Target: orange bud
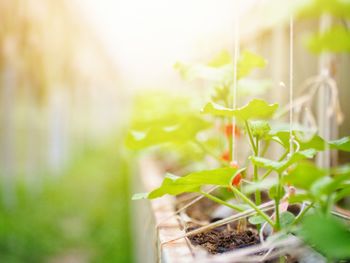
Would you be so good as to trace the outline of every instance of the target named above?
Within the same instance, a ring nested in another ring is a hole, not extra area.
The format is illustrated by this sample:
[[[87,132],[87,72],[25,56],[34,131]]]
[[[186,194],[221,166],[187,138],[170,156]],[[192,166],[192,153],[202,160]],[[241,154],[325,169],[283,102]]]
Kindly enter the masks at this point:
[[[221,159],[228,162],[229,160],[230,162],[230,155],[229,151],[225,151],[221,156]]]
[[[232,124],[229,124],[225,125],[225,134],[227,137],[231,137],[233,132],[233,126]],[[240,136],[240,132],[237,126],[235,126],[234,133],[235,131],[235,136],[238,137]]]
[[[238,174],[232,179],[231,184],[233,186],[238,187],[240,184],[242,177],[240,173]]]

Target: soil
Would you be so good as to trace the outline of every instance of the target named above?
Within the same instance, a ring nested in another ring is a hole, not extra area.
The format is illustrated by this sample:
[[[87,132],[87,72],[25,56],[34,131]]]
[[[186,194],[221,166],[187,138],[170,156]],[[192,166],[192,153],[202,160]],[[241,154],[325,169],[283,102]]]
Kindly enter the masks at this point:
[[[237,222],[235,222],[230,224],[218,227],[214,229],[198,234],[189,237],[189,239],[193,245],[199,245],[211,254],[218,254],[228,252],[233,250],[250,246],[260,243],[260,240],[258,232],[255,228],[255,226],[248,223],[247,229],[242,232],[237,232]],[[186,214],[195,221],[186,224],[186,231],[187,233],[201,226],[193,222],[203,222],[212,223],[223,218],[212,218],[211,215],[214,210],[218,207],[218,204],[208,199],[204,198],[186,209]],[[189,202],[189,198],[188,194],[183,194],[185,195],[178,196],[176,209],[178,209],[185,205]],[[288,210],[294,214],[298,214],[301,206],[295,205],[290,205]],[[286,262],[297,262],[288,256]],[[265,262],[276,262],[275,260]]]
[[[213,254],[223,253],[237,248],[241,248],[257,244],[260,242],[258,234],[255,229],[247,229],[243,232],[240,233],[230,227],[222,226],[206,232],[194,235],[189,237],[190,240],[193,245],[200,245],[210,253]],[[189,232],[199,227],[194,225],[187,227],[186,232]]]

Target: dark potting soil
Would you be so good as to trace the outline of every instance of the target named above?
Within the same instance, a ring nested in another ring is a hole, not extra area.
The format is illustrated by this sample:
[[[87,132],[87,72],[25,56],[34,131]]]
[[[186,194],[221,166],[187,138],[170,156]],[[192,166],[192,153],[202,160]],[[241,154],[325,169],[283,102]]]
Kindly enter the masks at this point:
[[[260,242],[259,238],[258,233],[255,229],[247,229],[243,232],[239,232],[232,228],[226,226],[222,226],[208,231],[188,237],[193,245],[199,245],[206,249],[209,253],[214,254],[222,253],[230,251],[234,249],[241,248],[257,244]],[[189,232],[199,227],[194,225],[190,226],[186,229],[186,232]]]

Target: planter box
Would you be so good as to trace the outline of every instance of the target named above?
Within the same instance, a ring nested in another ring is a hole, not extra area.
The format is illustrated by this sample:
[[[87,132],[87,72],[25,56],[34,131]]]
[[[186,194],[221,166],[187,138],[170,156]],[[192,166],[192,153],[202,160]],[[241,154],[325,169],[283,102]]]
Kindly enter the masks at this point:
[[[267,242],[262,244],[236,250],[222,254],[212,255],[199,246],[193,246],[187,238],[183,238],[173,242],[162,245],[162,243],[178,237],[184,234],[184,221],[178,216],[172,216],[175,211],[175,198],[171,196],[166,196],[158,199],[138,201],[133,204],[134,210],[134,227],[136,239],[137,262],[147,263],[162,262],[167,263],[206,262],[261,262],[263,256],[257,256],[258,251],[269,251],[269,245]],[[140,173],[134,188],[134,192],[147,192],[152,190],[160,185],[162,181],[164,172],[157,163],[151,159],[141,159],[139,168]],[[271,251],[270,256],[266,256],[266,261],[269,257],[287,254],[289,250],[298,257],[298,261],[305,263],[310,262],[317,263],[327,262],[322,256],[311,249],[303,245],[299,239],[293,236],[291,236],[280,244],[280,248]]]
[[[197,259],[194,251],[199,249],[193,248],[187,239],[182,239],[161,247],[161,243],[184,234],[181,220],[177,217],[168,218],[175,213],[174,206],[175,197],[167,196],[153,200],[146,200],[135,202],[136,206],[134,213],[136,233],[136,240],[137,262],[147,262],[151,263],[158,262],[177,263],[196,262]],[[148,192],[160,185],[162,181],[162,177],[163,173],[157,164],[153,161],[149,159],[142,159],[140,162],[140,179],[143,185],[141,190],[138,183],[135,192]],[[158,223],[162,225],[157,227]],[[167,217],[168,220],[164,221]]]

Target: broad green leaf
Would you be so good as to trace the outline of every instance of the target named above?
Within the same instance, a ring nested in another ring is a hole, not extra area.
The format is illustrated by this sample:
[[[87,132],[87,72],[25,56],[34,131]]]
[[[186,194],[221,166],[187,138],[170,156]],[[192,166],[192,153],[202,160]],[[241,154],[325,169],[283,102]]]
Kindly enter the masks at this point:
[[[298,203],[300,204],[301,203],[305,201],[310,201],[314,200],[314,199],[311,194],[307,193],[298,193],[294,195],[293,195],[288,198],[289,203],[293,204]]]
[[[304,136],[305,132],[298,130],[293,130],[293,134],[296,141],[299,145],[301,150],[310,149],[310,148],[314,149],[318,151],[323,151],[328,147],[333,150],[339,150],[343,151],[350,152],[350,138],[349,136],[341,138],[342,139],[333,140],[327,143],[324,139],[317,135],[312,136],[310,140],[302,139],[308,136]],[[270,139],[275,141],[281,144],[284,148],[289,149],[289,144],[290,134],[288,130],[271,130],[269,134]]]
[[[221,67],[232,63],[232,58],[230,54],[227,50],[223,50],[212,59],[208,64],[208,66],[213,67]]]
[[[324,14],[329,14],[337,17],[350,18],[350,2],[347,0],[313,0],[311,1],[306,1],[307,4],[305,5],[297,11],[297,16],[301,18],[314,18],[319,17]]]
[[[279,189],[280,188],[276,185],[274,186],[272,186],[269,190],[269,197],[273,200],[279,200],[284,196],[285,192],[284,188],[283,187]]]
[[[266,60],[262,57],[254,53],[247,50],[246,50],[241,53],[240,59],[239,57],[237,68],[238,66],[238,71],[237,75],[238,79],[240,79],[250,74],[252,70],[256,69],[257,68],[264,68],[267,64]]]
[[[219,83],[224,83],[229,86],[233,81],[233,65],[232,61],[231,56],[228,51],[223,51],[212,59],[207,65],[203,64],[187,65],[178,61],[174,66],[174,68],[179,71],[182,77],[187,80],[202,79],[212,81]],[[266,66],[266,61],[260,56],[252,52],[246,50],[242,52],[238,62],[237,78],[240,79],[250,74],[254,69],[258,68],[262,68]]]
[[[350,52],[350,32],[344,27],[335,27],[323,33],[316,33],[307,39],[306,44],[309,50],[317,54],[325,52],[339,53],[344,52]]]
[[[345,175],[349,175],[350,173],[350,163],[336,167],[332,168],[331,171],[332,174],[338,176]]]
[[[138,130],[145,130],[154,125],[165,126],[169,126],[174,125],[180,121],[185,116],[198,116],[198,108],[195,104],[192,98],[189,97],[167,92],[155,91],[147,91],[147,93],[141,93],[134,99],[131,120],[131,129]]]
[[[253,137],[256,137],[263,138],[268,134],[271,129],[270,125],[269,124],[267,121],[251,121],[250,124],[250,128],[252,132]]]
[[[310,192],[316,197],[320,197],[323,195],[329,194],[328,193],[329,186],[333,183],[333,178],[332,178],[328,176],[324,176],[326,177],[322,177],[314,182],[311,186],[310,188]]]
[[[272,84],[271,80],[265,79],[256,79],[244,78],[238,81],[237,91],[238,101],[240,97],[244,98],[250,96],[256,96],[261,95],[267,93],[265,92],[271,88],[272,88]],[[211,97],[213,102],[217,103],[220,102],[226,102],[230,99],[232,99],[230,92],[231,85],[217,85],[215,86],[214,87],[214,93]]]
[[[343,151],[350,152],[350,137],[348,136],[349,137],[344,137],[340,139],[331,141],[329,143],[331,149],[334,149]]]
[[[323,169],[316,167],[313,163],[305,161],[299,163],[283,178],[284,182],[285,182],[299,188],[307,190],[315,181],[324,176],[327,175],[327,171]]]
[[[300,150],[310,149],[311,148],[320,151],[324,150],[325,146],[325,142],[320,136],[316,135],[312,136],[310,140],[304,140],[303,138],[307,137],[309,136],[304,136],[304,132],[298,130],[294,130],[293,133],[294,137],[296,141],[299,145],[300,146]],[[289,146],[290,134],[289,130],[282,130],[278,131],[272,130],[270,133],[271,139],[281,144],[284,148],[289,149]]]
[[[260,167],[261,167],[274,170],[280,173],[287,169],[291,165],[304,159],[309,159],[314,157],[316,153],[317,152],[313,149],[309,149],[307,150],[299,151],[292,154],[292,156],[288,159],[279,162],[264,158],[260,157],[251,156],[250,159],[253,163],[254,164]]]
[[[314,214],[307,217],[302,222],[300,235],[309,245],[313,246],[323,254],[331,259],[348,259],[350,256],[350,234],[349,227],[344,225],[339,221],[330,216],[326,217],[318,214]]]
[[[164,179],[161,186],[160,187],[155,189],[148,194],[147,198],[149,199],[153,199],[161,197],[164,195],[168,194],[172,195],[176,195],[187,192],[197,192],[200,190],[200,186],[192,184],[188,184],[180,183],[177,181],[182,177],[177,177],[173,175],[169,174],[167,174]]]
[[[253,99],[246,105],[238,109],[234,110],[234,116],[238,118],[243,120],[260,119],[267,119],[271,118],[277,109],[278,108],[278,104],[269,104],[265,101],[261,99]]]
[[[249,223],[253,225],[257,225],[265,223],[266,221],[262,216],[258,215],[254,216],[248,218]]]
[[[210,114],[216,116],[230,117],[234,116],[234,110],[227,108],[215,103],[211,102],[208,102],[204,107],[201,112],[205,114]]]
[[[295,219],[295,215],[288,211],[283,212],[280,216],[280,221],[281,227],[282,229],[287,227],[293,223]]]
[[[232,79],[232,65],[228,65],[220,67],[212,67],[204,65],[199,64],[195,65],[187,65],[183,63],[179,62],[177,62],[174,66],[174,68],[180,72],[181,77],[185,79],[186,80],[191,81],[197,79],[202,79],[220,83],[228,83],[233,80]]]
[[[134,149],[140,149],[165,143],[182,143],[193,140],[196,136],[198,132],[206,129],[210,127],[210,124],[206,121],[198,117],[194,116],[185,116],[177,121],[179,122],[172,125],[164,126],[163,127],[163,123],[158,124],[154,124],[148,128],[144,130],[131,130],[127,135],[126,140],[126,144],[129,148]]]
[[[333,194],[337,191],[347,188],[350,186],[350,175],[349,173],[345,173],[343,174],[339,174],[332,177],[328,176],[322,177],[314,182],[310,188],[310,192],[316,197],[320,197],[323,195],[329,195]]]
[[[242,172],[245,169],[238,169],[231,167],[226,167],[224,168],[218,168],[218,169],[194,172],[182,177],[178,177],[173,175],[167,174],[160,187],[154,190],[148,194],[147,198],[151,199],[160,197],[166,194],[177,195],[186,192],[198,192],[201,186],[206,185],[228,186],[232,178],[237,174]]]
[[[266,119],[271,118],[277,109],[279,104],[269,104],[265,101],[261,99],[253,99],[246,105],[240,108],[234,110],[232,109],[226,108],[217,104],[211,103],[206,104],[201,113],[216,115],[214,116],[220,116],[233,117],[233,116],[242,120]]]
[[[343,199],[344,198],[350,196],[350,185],[346,187],[345,187],[341,190],[335,193],[335,196],[334,203],[336,203]]]

